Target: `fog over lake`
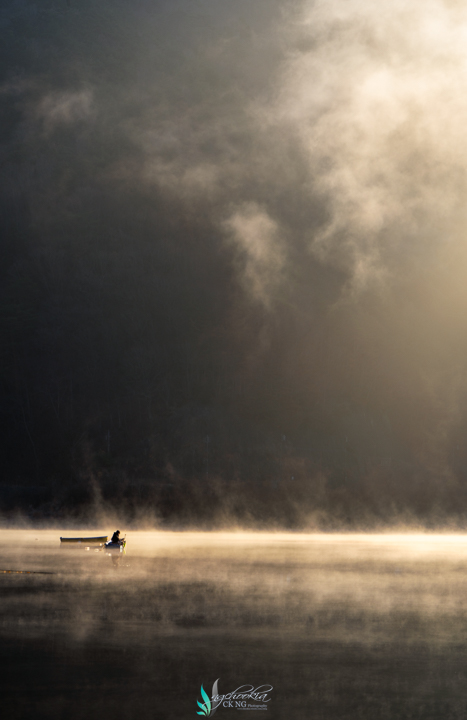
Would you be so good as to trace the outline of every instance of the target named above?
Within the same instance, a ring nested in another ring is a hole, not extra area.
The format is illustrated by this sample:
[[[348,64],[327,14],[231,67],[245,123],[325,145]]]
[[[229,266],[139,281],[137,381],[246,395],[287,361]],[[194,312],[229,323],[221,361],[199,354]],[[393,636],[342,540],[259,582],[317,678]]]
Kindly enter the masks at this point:
[[[282,720],[467,720],[467,332],[467,4],[456,0],[395,0],[389,4],[355,0],[2,0],[0,4],[0,474],[0,720],[176,720],[249,711]],[[127,537],[127,554],[110,556],[96,546],[60,547],[60,536],[110,536],[118,526]]]
[[[163,718],[195,717],[202,683],[210,695],[213,682],[219,678],[219,693],[228,693],[243,685],[272,685],[266,717],[283,718],[462,717],[467,701],[465,636],[467,632],[466,590],[467,536],[440,534],[338,534],[151,532],[127,532],[127,552],[117,570],[109,557],[90,546],[90,550],[60,548],[60,536],[109,534],[104,527],[79,531],[43,530],[0,530],[3,552],[0,577],[0,606],[2,674],[5,717],[68,718],[88,717]],[[219,718],[239,710],[219,707]]]

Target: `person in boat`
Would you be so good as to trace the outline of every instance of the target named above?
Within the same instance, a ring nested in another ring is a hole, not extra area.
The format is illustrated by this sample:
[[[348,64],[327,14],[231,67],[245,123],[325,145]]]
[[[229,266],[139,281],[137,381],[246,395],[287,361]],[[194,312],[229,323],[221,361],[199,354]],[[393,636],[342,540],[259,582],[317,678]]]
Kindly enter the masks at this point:
[[[111,541],[111,542],[115,544],[122,545],[124,541],[123,539],[120,539],[120,531],[118,530],[116,530],[112,536]]]

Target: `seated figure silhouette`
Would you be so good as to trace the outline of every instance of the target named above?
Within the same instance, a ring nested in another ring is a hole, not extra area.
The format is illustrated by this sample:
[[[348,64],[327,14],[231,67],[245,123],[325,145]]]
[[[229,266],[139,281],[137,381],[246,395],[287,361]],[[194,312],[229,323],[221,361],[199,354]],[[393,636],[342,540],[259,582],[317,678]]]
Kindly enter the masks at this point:
[[[120,532],[121,531],[117,530],[113,533],[111,540],[112,543],[121,545],[123,542],[122,538],[121,540],[120,537]]]

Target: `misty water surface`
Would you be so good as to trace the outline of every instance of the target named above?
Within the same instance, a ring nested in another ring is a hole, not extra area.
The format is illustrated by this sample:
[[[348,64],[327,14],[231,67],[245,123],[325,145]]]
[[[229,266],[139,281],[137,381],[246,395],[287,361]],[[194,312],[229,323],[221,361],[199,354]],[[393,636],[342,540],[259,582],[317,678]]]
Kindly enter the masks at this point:
[[[271,683],[275,688],[267,717],[285,717],[292,706],[296,717],[323,717],[368,717],[375,712],[409,718],[417,706],[428,717],[460,717],[465,698],[465,639],[467,635],[467,538],[461,535],[388,535],[128,532],[128,553],[117,571],[108,557],[94,550],[60,548],[59,535],[109,534],[107,529],[97,528],[80,532],[4,530],[0,534],[3,549],[2,570],[31,571],[38,574],[0,573],[2,644],[9,690],[8,707],[12,717],[82,717],[83,710],[98,707],[102,718],[124,708],[127,717],[194,717],[201,683],[209,688],[218,677],[224,692],[243,683]],[[161,716],[154,707],[164,708]]]

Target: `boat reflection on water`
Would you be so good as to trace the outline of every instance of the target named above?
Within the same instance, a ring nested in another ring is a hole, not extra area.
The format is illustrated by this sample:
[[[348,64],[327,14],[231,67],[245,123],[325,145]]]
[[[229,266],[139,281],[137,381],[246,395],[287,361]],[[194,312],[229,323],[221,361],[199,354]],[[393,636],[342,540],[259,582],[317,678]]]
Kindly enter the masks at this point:
[[[114,567],[118,568],[120,564],[123,555],[126,554],[126,538],[116,543],[111,541],[104,543],[103,549],[107,555],[111,557]]]

